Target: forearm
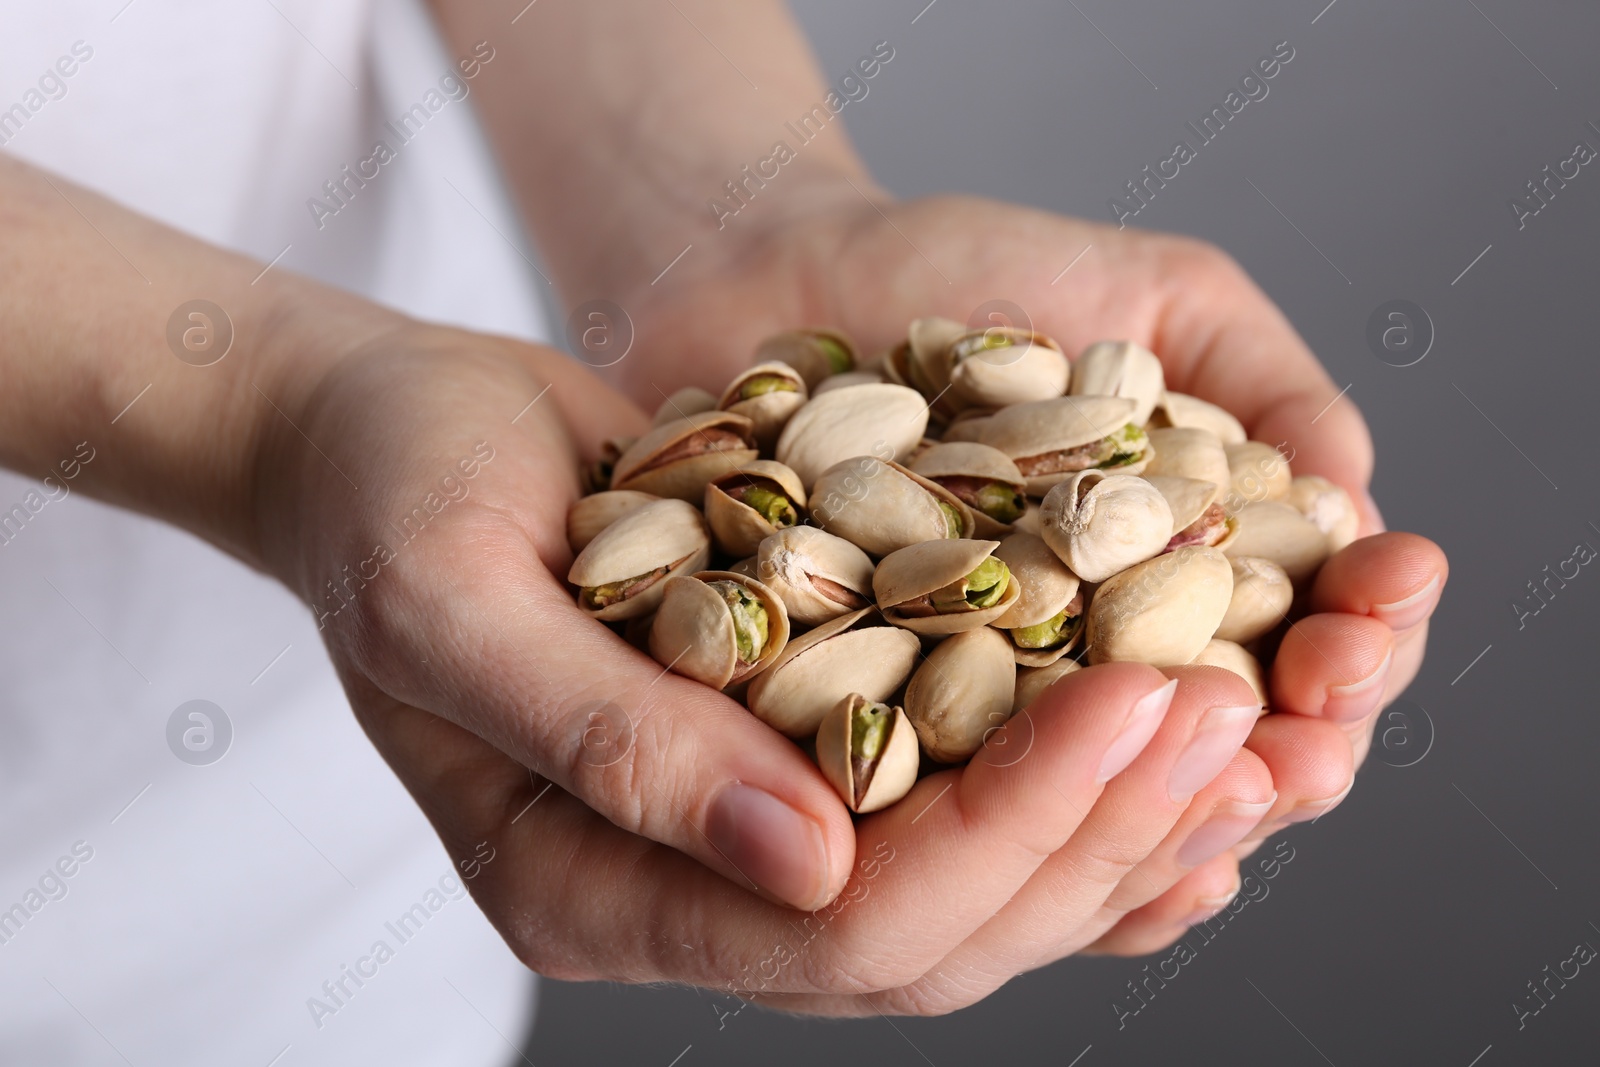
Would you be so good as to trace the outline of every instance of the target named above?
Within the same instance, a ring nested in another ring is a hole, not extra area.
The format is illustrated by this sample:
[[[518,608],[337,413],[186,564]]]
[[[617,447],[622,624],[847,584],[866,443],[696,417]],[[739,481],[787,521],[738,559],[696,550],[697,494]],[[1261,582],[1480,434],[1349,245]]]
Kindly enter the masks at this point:
[[[845,177],[866,193],[877,193],[843,128],[826,105],[830,92],[801,33],[781,0],[594,0],[582,3],[543,3],[523,9],[527,0],[432,0],[452,51],[466,55],[478,40],[492,44],[497,54],[475,83],[478,105],[524,213],[568,303],[601,296],[619,298],[646,286],[692,242],[703,256],[716,254],[781,218],[794,217],[822,198],[856,197]],[[782,141],[793,158],[767,163],[765,180],[755,172]],[[801,139],[788,126],[822,108]],[[739,211],[736,222],[710,208],[712,200]],[[732,181],[743,200],[729,195]]]
[[[181,525],[253,563],[260,562],[252,513],[257,443],[275,420],[289,418],[337,354],[399,320],[361,301],[210,246],[150,221],[61,179],[0,155],[0,423],[0,464],[44,482],[49,495],[79,490]],[[211,364],[228,324],[177,316],[180,358],[168,341],[169,322],[181,306],[200,297],[222,308],[234,334],[224,357]]]

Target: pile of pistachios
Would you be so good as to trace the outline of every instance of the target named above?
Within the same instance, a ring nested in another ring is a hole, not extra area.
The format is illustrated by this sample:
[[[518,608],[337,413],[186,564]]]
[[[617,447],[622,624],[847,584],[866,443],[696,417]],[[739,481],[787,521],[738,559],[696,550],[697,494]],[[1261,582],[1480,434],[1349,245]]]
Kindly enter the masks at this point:
[[[1208,401],[1167,390],[1159,358],[1134,342],[1098,342],[1071,362],[1053,339],[1023,327],[972,329],[948,319],[916,319],[898,346],[867,360],[838,332],[812,328],[773,335],[719,397],[692,387],[668,396],[643,437],[608,442],[567,519],[578,604],[672,671],[726,692],[770,726],[810,748],[825,776],[855,812],[878,811],[905,796],[920,772],[972,758],[994,731],[1057,679],[1085,664],[1132,660],[1159,666],[1209,664],[1236,672],[1267,702],[1263,667],[1287,626],[1292,606],[1327,557],[1354,540],[1358,516],[1346,491],[1321,477],[1292,476],[1285,447],[1249,440],[1239,420]]]

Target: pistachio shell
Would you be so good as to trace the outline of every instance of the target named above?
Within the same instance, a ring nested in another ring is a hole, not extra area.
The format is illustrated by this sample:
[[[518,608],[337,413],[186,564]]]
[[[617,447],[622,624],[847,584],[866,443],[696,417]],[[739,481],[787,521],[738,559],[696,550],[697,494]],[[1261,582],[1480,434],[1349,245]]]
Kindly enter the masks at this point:
[[[955,634],[937,645],[912,677],[905,694],[905,710],[916,729],[924,753],[938,762],[953,763],[969,758],[981,748],[990,731],[1003,725],[1010,717],[1015,691],[1016,670],[1009,641],[993,628],[984,627]]]
[[[960,537],[971,537],[976,525],[971,511],[953,493],[894,462],[883,462],[868,456],[859,456],[834,465],[817,478],[809,501],[813,521],[829,532],[845,538],[872,555],[881,556],[915,543],[948,537],[948,525],[941,501],[954,509],[961,520]]]
[[[771,452],[783,427],[796,411],[808,401],[809,393],[803,378],[794,368],[783,362],[773,361],[758,364],[735,376],[716,403],[719,410],[735,412],[751,419],[758,446],[765,452]],[[746,383],[759,376],[787,380],[795,387],[791,390],[775,390],[742,400],[740,394]]]
[[[1077,661],[1069,659],[1060,659],[1053,663],[1037,667],[1019,667],[1016,678],[1012,710],[1014,715],[1031,705],[1043,692],[1059,679],[1082,668]]]
[[[1147,560],[1113,576],[1096,590],[1088,612],[1086,636],[1089,662],[1132,661],[1172,667],[1190,662],[1211,639],[1227,609],[1232,594],[1232,573],[1226,556],[1208,547],[1187,547]]]
[[[1264,501],[1244,506],[1235,517],[1238,525],[1237,537],[1225,549],[1229,557],[1255,556],[1269,559],[1281,566],[1295,585],[1300,585],[1311,578],[1329,555],[1328,537],[1321,529],[1288,504],[1274,501]]]
[[[1151,427],[1198,428],[1208,430],[1224,444],[1241,443],[1247,439],[1247,434],[1239,420],[1221,407],[1195,397],[1169,390],[1164,392],[1151,421]]]
[[[855,761],[852,757],[853,720],[859,710],[874,703],[857,694],[851,694],[834,706],[823,718],[816,737],[816,760],[820,770],[852,811],[865,814],[887,807],[905,796],[915,784],[919,765],[919,749],[916,732],[902,708],[893,706],[882,750],[877,759],[871,762],[864,789],[858,789]]]
[[[1227,455],[1221,441],[1211,431],[1200,428],[1170,428],[1148,430],[1154,457],[1142,472],[1146,475],[1182,477],[1212,482],[1225,494],[1230,488],[1231,476]]]
[[[936,316],[913,319],[908,326],[907,337],[911,352],[921,364],[927,365],[934,360],[945,358],[951,345],[968,330],[958,321]]]
[[[1142,478],[1093,470],[1079,472],[1051,489],[1042,502],[1042,538],[1073,572],[1085,581],[1098,582],[1164,551],[1173,533],[1173,517],[1165,498],[1155,486]]]
[[[903,386],[883,384],[859,386],[830,392],[813,398],[790,418],[776,444],[776,459],[795,470],[804,485],[811,488],[822,472],[848,458],[868,455],[894,457],[910,453],[921,439],[928,422],[928,407],[920,394]]]
[[[1145,479],[1158,489],[1166,500],[1173,515],[1173,534],[1167,548],[1181,547],[1185,544],[1201,543],[1221,549],[1226,547],[1236,535],[1236,524],[1217,501],[1220,494],[1219,487],[1212,481],[1166,475],[1144,475]],[[1196,531],[1191,532],[1189,527],[1206,520]],[[1206,535],[1206,540],[1195,540],[1202,534]]]
[[[966,539],[942,539],[916,543],[887,554],[880,562],[873,576],[873,586],[878,606],[888,621],[916,633],[931,635],[950,634],[982,627],[1004,615],[1017,600],[1022,590],[1014,578],[1007,578],[1008,585],[998,602],[988,608],[924,615],[906,614],[904,608],[908,603],[933,593],[967,577],[989,557],[1000,542]]]
[[[960,479],[980,479],[1009,486],[1020,496],[1026,491],[1026,480],[1008,456],[989,446],[974,442],[933,443],[918,453],[909,465],[913,471],[943,485],[968,503],[974,514],[977,535],[981,537],[1000,537],[1011,532],[1012,525],[989,516],[970,499]]]
[[[728,570],[739,575],[760,580],[761,576],[759,572],[759,560],[757,556],[749,556],[728,565]],[[794,621],[791,615],[791,623]]]
[[[631,437],[608,438],[602,442],[599,458],[593,462],[585,465],[581,473],[585,493],[592,494],[611,489],[614,467],[624,452],[634,444],[637,438]]]
[[[1058,398],[1014,404],[999,411],[985,422],[979,435],[980,440],[1011,457],[1027,479],[1028,492],[1042,496],[1053,486],[1075,472],[1071,470],[1030,474],[1031,460],[1093,444],[1129,426],[1136,403],[1121,397],[1058,397]],[[1150,458],[1146,455],[1115,468],[1118,473],[1136,474],[1142,471]]]
[[[1021,593],[1011,608],[991,625],[1004,631],[1012,641],[1014,658],[1020,665],[1040,666],[1057,661],[1076,645],[1082,634],[1082,602],[1079,577],[1071,571],[1040,537],[1026,533],[1013,533],[1002,541],[993,554],[1007,564]],[[1073,611],[1078,620],[1068,631],[1068,639],[1055,648],[1026,648],[1017,643],[1016,629],[1047,623],[1074,603],[1075,598],[1079,606]]]
[[[609,524],[578,554],[569,571],[567,580],[581,589],[617,584],[665,568],[671,568],[664,577],[693,573],[704,568],[710,557],[710,543],[703,519],[693,506],[675,499],[664,499],[643,505]],[[660,579],[637,594],[599,609],[586,606],[580,595],[580,608],[592,617],[607,621],[631,619],[655,611],[662,599],[663,583]]]
[[[1137,404],[1132,421],[1141,427],[1147,423],[1164,392],[1164,372],[1160,360],[1149,350],[1131,341],[1104,341],[1092,345],[1079,356],[1072,368],[1071,395],[1096,395],[1115,396],[1133,400]]]
[[[992,327],[963,334],[950,345],[949,383],[958,396],[971,405],[995,407],[1059,397],[1065,393],[1071,367],[1056,342],[1041,334],[1013,328]],[[1002,347],[991,347],[998,338],[1008,342]]]
[[[873,562],[862,550],[846,540],[813,527],[801,526],[777,532],[763,540],[758,551],[755,574],[784,601],[791,621],[806,625],[817,625],[869,605],[872,593]]]
[[[1244,644],[1256,640],[1285,620],[1293,598],[1293,587],[1285,570],[1273,561],[1257,557],[1235,557],[1230,559],[1234,580],[1230,604],[1215,634],[1218,639]]]
[[[1248,441],[1225,446],[1232,492],[1237,499],[1245,503],[1267,500],[1285,500],[1289,495],[1291,476],[1289,464],[1278,450],[1263,442]]]
[[[941,417],[947,418],[954,415],[959,405],[947,394],[951,361],[949,344],[966,329],[952,320],[931,317],[912,321],[908,329],[907,339],[885,355],[884,370],[890,379],[918,391]]]
[[[747,707],[761,720],[793,738],[811,737],[830,708],[853,692],[875,702],[884,702],[907,680],[920,654],[920,643],[914,634],[892,626],[860,625],[874,610],[865,609],[829,621],[804,634],[793,638],[768,668],[754,678],[747,694]]]
[[[755,554],[762,540],[779,529],[751,506],[731,495],[729,490],[746,485],[755,485],[764,481],[776,484],[793,505],[797,521],[804,521],[807,498],[796,474],[786,466],[772,461],[756,460],[716,477],[706,485],[704,500],[704,510],[716,547],[726,556],[741,557]]]
[[[830,376],[824,379],[811,391],[811,395],[815,396],[836,390],[866,384],[882,384],[885,380],[883,375],[873,371],[859,370]]]
[[[732,412],[707,411],[654,428],[629,447],[615,464],[610,488],[637,490],[696,503],[702,501],[706,485],[712,478],[756,459],[751,420]],[[681,449],[689,450],[677,458],[668,458]],[[731,434],[738,440],[724,439]]]
[[[1255,656],[1238,644],[1227,640],[1212,639],[1190,663],[1194,665],[1214,666],[1236,673],[1249,684],[1263,710],[1268,702],[1264,673],[1261,664]]]
[[[643,505],[661,499],[651,494],[634,491],[603,491],[579,499],[572,506],[567,515],[567,533],[569,544],[574,553],[581,552],[602,530],[627,513]]]
[[[1291,482],[1286,502],[1295,508],[1327,534],[1330,554],[1339,552],[1355,540],[1359,525],[1359,516],[1348,492],[1340,486],[1319,475],[1295,476]]]
[[[717,397],[707,391],[698,387],[690,386],[678,390],[669,396],[658,406],[653,419],[653,425],[658,427],[693,415],[718,409]]]
[[[801,376],[809,390],[815,390],[822,381],[836,372],[820,340],[830,341],[844,350],[851,365],[846,370],[854,369],[856,350],[848,337],[836,331],[825,329],[801,329],[781,332],[765,339],[757,348],[754,363],[782,362],[795,369]]]
[[[789,625],[782,601],[759,581],[728,571],[700,571],[693,575],[666,578],[662,600],[650,629],[649,646],[652,657],[672,671],[718,689],[745,680],[767,668],[783,650],[788,640]],[[739,662],[735,628],[728,604],[708,582],[733,581],[759,600],[767,612],[767,639],[759,656],[749,664]]]
[[[945,442],[974,442],[981,441],[985,426],[992,418],[993,412],[982,408],[968,408],[957,414],[945,429],[940,438]]]
[[[1042,517],[1042,509],[1039,503],[1029,499],[1026,513],[1013,524],[1013,532],[1027,532],[1042,537],[1043,528]]]

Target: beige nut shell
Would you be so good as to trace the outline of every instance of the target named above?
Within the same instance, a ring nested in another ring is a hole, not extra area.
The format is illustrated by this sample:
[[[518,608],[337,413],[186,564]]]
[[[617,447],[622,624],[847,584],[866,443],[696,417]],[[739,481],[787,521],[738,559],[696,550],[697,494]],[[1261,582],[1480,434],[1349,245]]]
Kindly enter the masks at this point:
[[[837,331],[821,328],[784,331],[766,338],[758,345],[753,363],[782,362],[798,372],[809,390],[815,391],[819,384],[835,373],[824,349],[817,343],[819,338],[825,338],[839,345],[849,356],[852,370],[857,362],[857,351],[848,337]]]
[[[1196,397],[1166,390],[1152,417],[1151,426],[1205,429],[1214,435],[1224,444],[1243,443],[1247,438],[1246,431],[1237,418],[1221,407]]]
[[[703,498],[705,486],[712,478],[759,458],[752,436],[753,425],[749,419],[732,412],[709,411],[700,413],[653,428],[626,450],[617,461],[613,471],[610,488],[637,490],[698,504]],[[657,466],[653,465],[656,458],[691,437],[713,429],[729,431],[739,435],[747,446],[707,452],[689,456]]]
[[[1022,590],[1013,607],[991,624],[1012,636],[1009,631],[1046,622],[1065,609],[1079,592],[1081,581],[1039,536],[1019,531],[1006,537],[993,554],[1011,569],[1013,581]],[[1013,655],[1018,665],[1043,666],[1059,660],[1075,647],[1081,638],[1083,628],[1081,616],[1066,642],[1053,649],[1029,649],[1016,645],[1013,637]]]
[[[989,733],[1009,720],[1015,695],[1016,669],[1009,640],[993,628],[984,627],[952,635],[935,647],[912,677],[905,694],[904,707],[918,734],[923,752],[937,762],[952,763],[968,759],[980,749]]]
[[[1206,428],[1180,428],[1152,429],[1147,432],[1155,455],[1142,472],[1146,475],[1182,477],[1211,482],[1226,494],[1231,484],[1231,474],[1225,449],[1220,439]]]
[[[1242,677],[1253,691],[1264,712],[1268,701],[1264,672],[1261,663],[1254,655],[1237,643],[1219,639],[1212,639],[1207,644],[1190,664],[1213,666],[1228,670]]]
[[[1230,562],[1234,577],[1233,591],[1227,611],[1216,632],[1217,639],[1245,644],[1260,638],[1285,620],[1293,599],[1294,591],[1288,575],[1281,566],[1271,560],[1258,557],[1231,557]]]
[[[1234,499],[1247,503],[1269,500],[1285,500],[1289,494],[1292,475],[1289,463],[1277,449],[1265,442],[1247,441],[1225,446],[1225,452],[1229,466],[1231,490]]]
[[[1166,475],[1147,475],[1143,477],[1159,490],[1171,509],[1174,538],[1202,517],[1220,495],[1219,487],[1211,481]],[[1230,516],[1224,536],[1211,547],[1225,549],[1236,536],[1236,526]]]
[[[764,722],[794,739],[813,736],[826,713],[843,698],[855,692],[875,702],[885,702],[907,680],[920,656],[920,643],[913,633],[893,626],[859,625],[875,610],[868,608],[839,617],[791,639],[773,663],[751,682],[746,698],[749,709]]]
[[[1296,587],[1309,581],[1329,555],[1328,535],[1288,503],[1265,501],[1245,506],[1235,516],[1238,527],[1236,536],[1225,550],[1230,557],[1254,556],[1269,559],[1281,566]]]
[[[810,396],[817,396],[825,393],[858,385],[873,384],[882,384],[885,380],[883,375],[874,371],[859,370],[832,375],[823,379],[811,392]]]
[[[980,441],[998,449],[1016,462],[1028,457],[1081,447],[1111,435],[1130,423],[1135,407],[1134,401],[1122,398],[1092,396],[1064,397],[1011,405],[987,419],[978,435]],[[1042,496],[1073,472],[1026,476],[1029,494]],[[1153,456],[1148,455],[1117,468],[1120,473],[1137,474],[1144,470]]]
[[[1043,501],[1041,521],[1043,539],[1073,572],[1085,581],[1100,582],[1129,567],[1160,554],[1173,534],[1173,516],[1164,496],[1154,485],[1140,477],[1089,470],[1076,473],[1052,488]]]
[[[1081,354],[1073,365],[1070,394],[1115,396],[1133,400],[1136,407],[1131,421],[1140,426],[1146,425],[1164,393],[1164,372],[1160,359],[1147,349],[1131,341],[1104,341],[1092,345]]]
[[[1036,667],[1019,667],[1014,687],[1013,715],[1027,708],[1048,688],[1061,678],[1082,669],[1081,664],[1072,659],[1060,659],[1050,664]]]
[[[1012,486],[1019,494],[1026,491],[1026,480],[1011,459],[997,449],[975,442],[947,442],[932,444],[920,451],[909,465],[914,472],[935,481],[952,477],[979,478]],[[1012,524],[1002,523],[973,507],[976,534],[981,537],[1002,537],[1011,532]]]
[[[1054,340],[1036,332],[1011,328],[993,327],[965,333],[950,344],[949,381],[953,390],[966,404],[998,408],[1013,404],[1059,397],[1066,393],[1071,365]],[[1012,343],[998,348],[982,347],[985,340],[998,333]]]
[[[726,556],[739,557],[754,555],[763,539],[778,530],[752,507],[730,495],[727,489],[758,480],[767,480],[779,485],[795,508],[799,520],[804,521],[807,497],[797,475],[789,468],[773,461],[756,460],[714,478],[705,487],[704,512],[717,548]]]
[[[1096,590],[1088,611],[1086,637],[1089,662],[1134,661],[1163,667],[1189,663],[1213,636],[1228,607],[1232,591],[1232,572],[1226,557],[1215,549],[1197,546],[1182,548],[1136,565],[1113,576]]]
[[[596,493],[581,498],[574,503],[568,513],[566,526],[569,545],[574,553],[579,553],[604,529],[618,519],[637,508],[660,499],[652,494],[635,491],[615,490]]]
[[[776,443],[775,458],[795,470],[804,486],[811,488],[824,471],[848,458],[867,455],[894,457],[910,454],[921,440],[928,421],[927,403],[918,392],[904,386],[885,383],[831,391],[812,398],[789,419]]]
[[[649,651],[656,661],[676,673],[719,689],[748,679],[766,669],[784,649],[789,635],[789,625],[783,602],[759,581],[731,571],[701,571],[692,575],[666,578],[662,600],[650,628]],[[716,581],[731,581],[743,587],[762,603],[768,614],[768,638],[762,653],[752,664],[739,664],[734,624],[726,603],[708,583]]]
[[[892,719],[885,744],[862,796],[857,800],[853,761],[851,757],[852,717],[857,707],[870,703],[859,694],[850,694],[829,710],[820,723],[816,738],[816,760],[819,768],[850,809],[861,815],[885,808],[903,798],[915,784],[920,761],[917,734],[902,708],[892,705]]]
[[[568,581],[582,589],[612,584],[671,565],[668,577],[702,570],[710,559],[710,539],[700,513],[691,505],[677,499],[663,499],[638,507],[605,527],[576,557],[568,573]],[[664,579],[630,599],[596,610],[579,607],[592,617],[607,621],[635,618],[653,612],[661,602]]]
[[[1295,508],[1327,534],[1330,554],[1339,552],[1355,540],[1359,527],[1359,516],[1348,492],[1342,487],[1321,476],[1303,475],[1294,477],[1291,481],[1286,502]]]
[[[852,543],[814,527],[798,526],[772,534],[760,543],[755,564],[755,574],[783,600],[791,620],[802,625],[815,626],[860,609],[844,605],[823,591],[828,583],[859,595],[864,603],[871,602],[874,565],[866,553]]]
[[[873,556],[882,556],[909,545],[948,537],[948,526],[940,502],[953,506],[961,520],[960,537],[971,537],[976,525],[972,511],[950,491],[893,461],[882,461],[869,456],[855,456],[833,466],[816,479],[810,498],[812,521],[825,530],[850,541]]]
[[[718,409],[717,397],[705,390],[694,386],[688,386],[675,391],[660,404],[654,414],[652,425],[658,427],[690,416]]]
[[[962,632],[986,626],[1005,614],[1017,600],[1021,592],[1020,584],[1012,577],[999,601],[989,608],[919,617],[904,616],[896,609],[901,605],[942,588],[967,576],[988,558],[999,545],[997,541],[965,539],[942,539],[913,544],[886,555],[877,566],[873,579],[875,598],[884,618],[895,625],[919,634],[942,635]]]
[[[799,372],[789,365],[780,361],[758,363],[737,375],[723,392],[716,405],[719,410],[735,412],[751,419],[758,446],[765,452],[771,452],[782,429],[789,419],[809,398],[808,387]],[[748,399],[739,399],[740,390],[751,378],[768,376],[786,379],[794,384],[794,390],[768,392]]]

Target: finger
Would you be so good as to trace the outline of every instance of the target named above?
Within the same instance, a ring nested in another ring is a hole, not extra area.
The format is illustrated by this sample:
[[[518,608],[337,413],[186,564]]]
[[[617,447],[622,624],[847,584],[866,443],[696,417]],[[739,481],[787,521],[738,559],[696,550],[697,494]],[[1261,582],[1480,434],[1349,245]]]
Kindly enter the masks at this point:
[[[1287,631],[1273,664],[1270,683],[1273,709],[1342,722],[1356,722],[1371,716],[1382,703],[1393,658],[1394,638],[1387,625],[1365,616],[1339,613],[1322,613],[1299,620]]]
[[[1311,595],[1312,611],[1367,615],[1389,626],[1397,634],[1417,625],[1433,615],[1448,577],[1448,561],[1438,546],[1427,539],[1410,533],[1384,533],[1355,541],[1327,561],[1316,576]]]
[[[1156,899],[1125,914],[1097,939],[1079,951],[1079,955],[1137,956],[1151,954],[1171,945],[1191,927],[1215,916],[1237,896],[1241,885],[1239,858],[1231,850],[1192,869]]]
[[[1264,761],[1279,796],[1249,839],[1265,837],[1287,826],[1320,818],[1342,802],[1354,785],[1355,763],[1351,737],[1346,734],[1347,724],[1281,712],[1261,717],[1245,745]],[[1359,727],[1370,730],[1370,723],[1362,722]]]

